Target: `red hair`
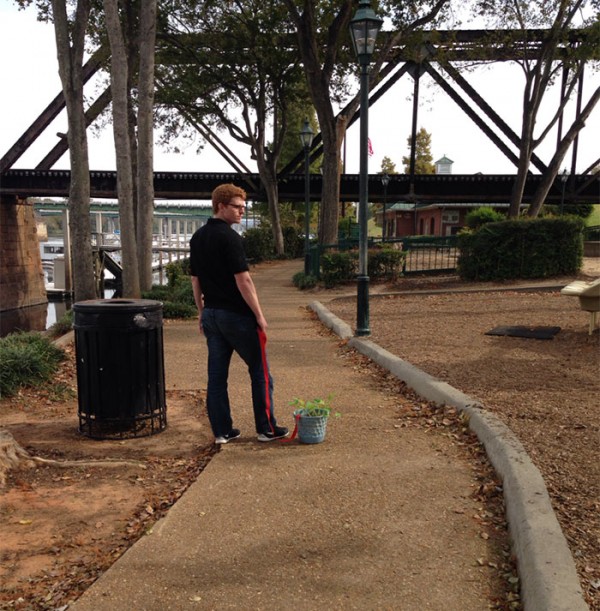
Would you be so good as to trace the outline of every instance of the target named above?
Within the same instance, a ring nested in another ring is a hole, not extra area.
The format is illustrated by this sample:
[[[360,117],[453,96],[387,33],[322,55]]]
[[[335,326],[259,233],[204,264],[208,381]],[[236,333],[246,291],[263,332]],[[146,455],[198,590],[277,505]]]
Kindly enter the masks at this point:
[[[212,206],[214,214],[218,212],[218,203],[229,204],[233,198],[238,197],[246,201],[246,191],[232,184],[221,184],[214,189],[212,193]]]

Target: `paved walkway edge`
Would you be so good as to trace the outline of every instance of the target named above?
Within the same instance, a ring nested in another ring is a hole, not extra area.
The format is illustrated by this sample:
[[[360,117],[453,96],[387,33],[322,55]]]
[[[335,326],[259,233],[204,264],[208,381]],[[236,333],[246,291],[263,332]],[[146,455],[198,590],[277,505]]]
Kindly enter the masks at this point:
[[[454,407],[468,415],[470,427],[482,443],[493,466],[502,479],[509,530],[518,566],[523,604],[526,611],[582,611],[590,610],[584,599],[574,561],[561,528],[555,515],[542,476],[513,432],[495,416],[484,410],[481,404],[444,382],[440,381],[367,339],[354,337],[350,326],[338,318],[317,300],[309,305],[324,325],[343,339],[350,340],[347,344],[392,373],[425,399]]]

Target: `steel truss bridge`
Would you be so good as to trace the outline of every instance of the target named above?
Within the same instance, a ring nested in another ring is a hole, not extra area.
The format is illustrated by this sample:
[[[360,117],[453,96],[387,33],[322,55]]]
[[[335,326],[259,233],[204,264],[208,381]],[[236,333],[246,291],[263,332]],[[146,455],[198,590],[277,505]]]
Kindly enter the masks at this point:
[[[453,30],[449,31],[426,31],[410,34],[394,52],[393,58],[382,69],[380,82],[370,93],[369,106],[374,105],[398,80],[407,75],[413,78],[412,143],[416,141],[420,77],[427,73],[512,163],[517,167],[520,138],[481,95],[471,86],[455,67],[456,62],[498,62],[518,59],[518,53],[529,52],[533,57],[548,37],[548,30]],[[405,201],[417,203],[505,203],[509,201],[515,175],[416,175],[414,171],[415,152],[413,147],[409,174],[393,175],[385,191],[378,174],[369,176],[369,200],[374,201]],[[68,149],[66,134],[57,134],[59,141],[34,168],[27,170],[13,169],[15,163],[66,106],[61,91],[0,160],[0,195],[24,197],[68,196],[70,172],[50,169]],[[252,200],[262,199],[259,176],[248,169],[207,126],[192,120],[192,124],[206,141],[212,145],[234,171],[221,173],[172,173],[156,171],[154,178],[156,199],[175,199],[208,200],[213,187],[223,182],[233,182],[245,188]],[[600,158],[577,176],[577,138],[572,147],[570,174],[565,184],[557,177],[547,198],[548,203],[600,203],[600,175],[591,173],[600,163]],[[300,152],[281,172],[278,178],[280,201],[298,201],[304,199],[304,177],[301,173],[304,153]],[[116,198],[116,172],[91,171],[91,197]],[[540,173],[528,175],[523,203],[529,203],[548,166],[534,154],[531,165]],[[593,34],[593,30],[571,30],[559,44],[559,57],[585,42]],[[359,175],[342,174],[340,201],[358,201]],[[106,64],[108,53],[101,47],[84,66],[84,83]],[[89,126],[111,101],[110,86],[86,110],[86,121]],[[310,176],[310,199],[320,200],[322,176],[315,174]],[[157,53],[157,61],[166,64],[175,61],[162,40]],[[311,162],[322,153],[321,135],[316,134],[310,152]],[[582,111],[583,71],[577,86],[576,116]],[[600,44],[589,52],[589,60],[600,60]],[[562,138],[562,116],[558,122],[557,141]],[[348,127],[360,118],[360,108],[349,121]],[[203,44],[200,35],[194,44]]]
[[[391,175],[388,186],[384,189],[380,175],[372,173],[369,177],[369,200],[373,202],[404,202],[449,204],[456,203],[471,203],[491,204],[509,202],[515,175],[417,175],[411,178],[408,174]],[[156,172],[154,176],[155,199],[160,200],[210,200],[212,190],[221,183],[232,182],[245,189],[251,201],[261,200],[262,196],[258,174],[221,173],[178,173]],[[16,195],[20,197],[68,197],[71,172],[64,170],[9,170],[2,175],[0,194]],[[569,176],[568,192],[562,192],[566,187],[558,177],[547,198],[547,203],[600,203],[600,175],[585,176]],[[90,175],[91,183],[91,196],[95,198],[116,198],[116,172],[92,171]],[[281,201],[304,201],[304,174],[289,174],[279,177],[279,195]],[[357,202],[359,174],[342,174],[341,180],[340,202]],[[527,179],[523,203],[529,203],[543,176],[530,174]],[[322,176],[318,174],[310,174],[310,198],[314,201],[321,200]]]

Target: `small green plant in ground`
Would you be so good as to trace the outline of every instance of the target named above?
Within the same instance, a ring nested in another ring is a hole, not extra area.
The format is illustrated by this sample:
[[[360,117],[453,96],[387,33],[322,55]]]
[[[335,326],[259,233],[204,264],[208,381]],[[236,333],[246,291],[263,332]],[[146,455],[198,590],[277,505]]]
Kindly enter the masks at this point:
[[[293,284],[299,289],[303,290],[316,287],[318,281],[316,277],[312,275],[307,275],[302,271],[295,274],[292,279]]]
[[[184,303],[165,301],[163,304],[163,317],[166,319],[182,319],[193,318],[198,315],[198,311],[195,305],[194,306]]]
[[[307,400],[295,397],[289,404],[295,408],[295,410],[302,410],[304,415],[311,417],[320,416],[330,416],[332,409],[331,402],[334,395],[330,395],[325,398],[316,398]],[[334,416],[338,417],[342,414],[335,412]]]
[[[73,329],[73,310],[67,310],[63,316],[52,325],[49,327],[48,332],[51,338],[56,338],[66,334]]]
[[[20,387],[31,386],[37,386],[51,379],[59,364],[65,357],[63,350],[55,346],[48,337],[34,332],[14,333],[0,339],[0,397],[10,396],[16,393]]]

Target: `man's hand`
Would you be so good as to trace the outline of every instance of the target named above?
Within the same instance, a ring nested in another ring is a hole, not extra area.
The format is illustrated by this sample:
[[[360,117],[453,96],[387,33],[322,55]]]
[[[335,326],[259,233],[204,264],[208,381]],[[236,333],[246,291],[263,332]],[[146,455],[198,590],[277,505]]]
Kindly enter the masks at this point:
[[[203,306],[203,297],[200,282],[198,277],[191,276],[191,280],[193,291],[194,298],[198,311],[198,316],[199,330],[201,335],[204,335],[201,322]]]
[[[268,325],[266,319],[262,315],[259,317],[257,317],[257,324],[260,329],[265,333],[266,333]]]
[[[254,314],[259,328],[266,332],[267,328],[267,323],[262,312],[254,284],[248,271],[235,274],[235,278],[236,284],[242,296]]]

